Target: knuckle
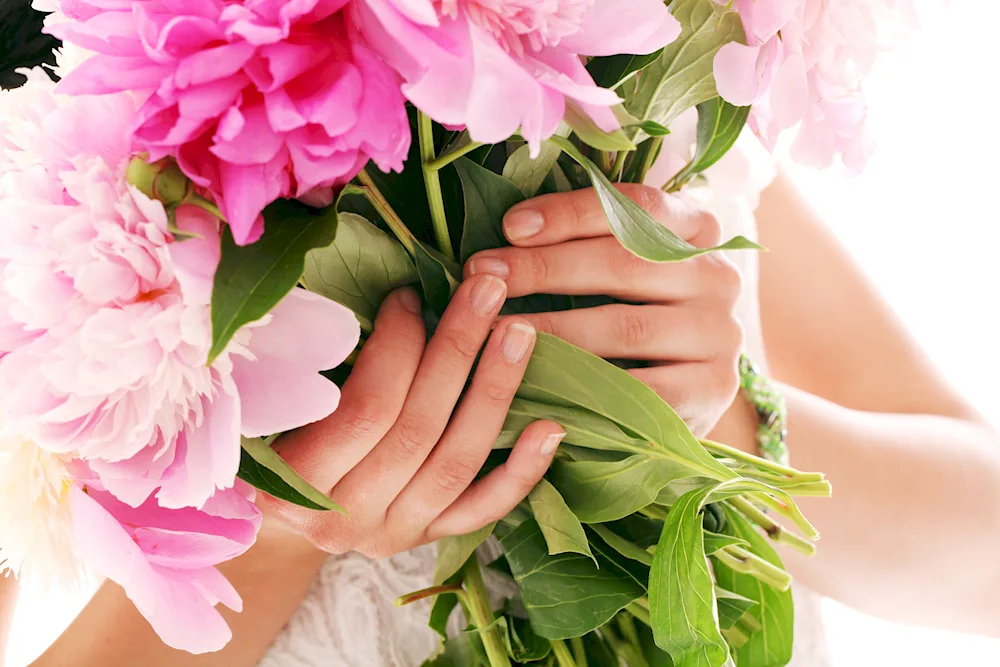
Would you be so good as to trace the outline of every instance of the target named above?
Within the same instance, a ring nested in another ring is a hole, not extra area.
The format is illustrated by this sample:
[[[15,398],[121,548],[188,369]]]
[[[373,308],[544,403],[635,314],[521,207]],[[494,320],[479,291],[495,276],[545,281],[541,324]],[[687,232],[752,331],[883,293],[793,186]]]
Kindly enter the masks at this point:
[[[453,328],[449,328],[438,333],[443,338],[447,345],[454,355],[464,361],[471,361],[477,356],[480,346],[478,342],[472,338],[464,331]]]
[[[448,459],[440,463],[434,477],[436,484],[444,491],[450,493],[459,493],[467,488],[474,480],[479,471],[479,467],[469,461],[458,459]]]
[[[306,538],[318,548],[327,553],[334,555],[340,555],[350,550],[350,532],[340,527],[335,528],[327,521],[311,521],[303,533]]]
[[[541,474],[527,468],[508,465],[506,471],[507,476],[518,492],[522,496],[527,496],[539,481]]]
[[[724,400],[724,404],[727,405],[735,398],[740,389],[740,379],[736,362],[728,361],[720,362],[714,365],[713,374],[714,380],[713,384],[717,387],[720,395]]]
[[[621,248],[612,255],[610,262],[611,273],[619,284],[629,285],[633,284],[644,270],[648,268],[648,263],[627,250]]]
[[[721,223],[714,214],[704,209],[699,209],[696,218],[697,232],[696,236],[706,248],[718,245],[721,241],[723,234],[723,228]]]
[[[639,308],[628,307],[623,309],[616,321],[616,336],[621,343],[628,348],[637,348],[648,342],[651,334],[651,325],[649,319]]]
[[[659,189],[643,185],[639,185],[633,189],[630,195],[635,202],[655,219],[664,224],[669,216],[668,195]]]
[[[549,280],[551,273],[551,266],[549,260],[544,253],[537,251],[532,251],[527,254],[528,273],[534,285],[541,286],[549,284]]]
[[[517,385],[496,380],[494,381],[489,381],[485,383],[482,390],[484,395],[492,402],[504,404],[509,403],[514,397],[518,388]]]
[[[364,393],[356,395],[351,395],[344,410],[345,426],[348,432],[348,437],[355,439],[367,438],[380,435],[384,426],[392,421],[393,415],[386,398],[376,393]]]
[[[430,442],[434,440],[431,436],[431,428],[420,418],[411,416],[397,423],[394,436],[396,447],[393,448],[402,460],[409,460],[416,456],[422,455],[428,447]]]

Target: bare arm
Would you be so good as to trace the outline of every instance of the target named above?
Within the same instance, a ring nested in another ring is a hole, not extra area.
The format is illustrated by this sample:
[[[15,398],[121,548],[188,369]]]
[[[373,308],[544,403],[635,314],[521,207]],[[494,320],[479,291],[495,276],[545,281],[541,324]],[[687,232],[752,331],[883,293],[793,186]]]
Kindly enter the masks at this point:
[[[781,177],[765,194],[758,212],[762,241],[771,251],[761,257],[761,315],[770,373],[785,385],[789,409],[789,443],[796,468],[826,472],[835,488],[832,500],[805,499],[803,508],[824,535],[815,559],[786,555],[794,574],[808,586],[862,610],[901,621],[1000,636],[1000,557],[1000,438],[946,382],[831,233],[825,229],[786,178]],[[738,400],[713,435],[752,450],[754,418]]]
[[[18,588],[16,580],[9,576],[5,577],[0,577],[0,667],[5,664],[5,656],[8,636],[11,629],[14,613],[18,595]]]

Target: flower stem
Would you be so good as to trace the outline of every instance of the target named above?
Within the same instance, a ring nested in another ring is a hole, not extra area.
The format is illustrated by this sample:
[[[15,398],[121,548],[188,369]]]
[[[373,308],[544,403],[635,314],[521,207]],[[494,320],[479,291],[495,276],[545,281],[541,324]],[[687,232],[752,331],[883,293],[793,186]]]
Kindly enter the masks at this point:
[[[750,552],[737,546],[728,546],[714,553],[714,557],[720,562],[734,571],[749,575],[778,590],[787,590],[791,584],[791,576],[786,572]]]
[[[663,141],[663,137],[657,137],[652,138],[646,142],[646,146],[642,156],[642,160],[635,183],[643,183],[647,175],[660,151]]]
[[[423,168],[430,171],[439,171],[456,160],[477,149],[485,145],[478,142],[470,141],[468,143],[426,163]]]
[[[789,481],[806,482],[823,481],[826,477],[821,473],[805,473],[789,467],[747,453],[724,444],[701,438],[700,443],[712,453],[741,462],[790,478]]]
[[[398,215],[392,208],[366,170],[362,170],[358,175],[358,179],[365,187],[357,188],[357,192],[350,190],[344,194],[363,194],[377,211],[406,250],[413,256],[416,251],[415,244],[416,240]]]
[[[793,533],[788,532],[784,527],[774,521],[744,497],[734,497],[726,501],[732,508],[740,512],[749,520],[764,530],[767,535],[771,540],[784,545],[811,557],[815,552],[815,545]]]
[[[648,600],[641,599],[631,603],[625,608],[627,612],[646,625],[651,627],[651,619],[648,607]],[[641,604],[645,601],[645,605]]]
[[[551,644],[556,660],[556,664],[560,667],[578,667],[569,649],[562,640],[552,640]]]
[[[468,607],[468,600],[464,589],[458,584],[450,584],[431,587],[423,589],[398,597],[395,601],[396,606],[401,607],[420,600],[444,594],[455,594],[463,604],[463,606]]]
[[[512,667],[504,645],[497,633],[498,628],[492,627],[495,619],[477,558],[473,554],[464,567],[464,581],[467,593],[468,608],[472,623],[479,630],[491,667]]]
[[[436,160],[433,132],[433,123],[430,117],[420,111],[418,115],[418,134],[425,187],[427,195],[433,227],[439,250],[449,259],[455,261],[455,256],[449,231],[438,169],[432,167]]]
[[[573,655],[578,667],[588,667],[588,661],[586,655],[584,643],[582,637],[575,637],[570,640],[572,649]]]
[[[619,151],[616,156],[616,158],[609,174],[609,180],[614,181],[619,181],[620,183],[622,173],[624,169],[625,161],[629,151]]]

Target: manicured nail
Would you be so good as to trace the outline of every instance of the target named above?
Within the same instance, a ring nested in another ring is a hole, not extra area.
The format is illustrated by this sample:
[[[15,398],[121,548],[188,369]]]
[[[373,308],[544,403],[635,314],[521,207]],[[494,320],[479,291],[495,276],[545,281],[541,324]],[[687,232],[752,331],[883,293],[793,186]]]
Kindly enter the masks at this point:
[[[563,431],[562,433],[552,434],[546,437],[543,441],[539,452],[545,457],[549,457],[554,453],[558,446],[567,434]]]
[[[514,323],[509,326],[505,332],[501,346],[501,352],[506,361],[511,364],[516,364],[522,361],[535,340],[536,332],[532,326],[522,323]]]
[[[536,235],[543,229],[544,223],[544,218],[542,214],[536,210],[526,208],[512,211],[507,214],[503,221],[503,227],[507,238],[513,241],[526,239]]]
[[[470,294],[471,306],[476,313],[482,316],[488,316],[494,314],[506,294],[506,284],[500,279],[490,275],[485,275],[477,279],[477,283],[473,287]]]
[[[469,267],[470,275],[485,274],[489,274],[505,280],[510,276],[510,270],[509,265],[504,261],[498,258],[490,257],[480,257],[472,260]]]
[[[407,311],[416,314],[421,314],[421,301],[416,291],[411,288],[404,288],[399,291],[398,296],[400,302]]]

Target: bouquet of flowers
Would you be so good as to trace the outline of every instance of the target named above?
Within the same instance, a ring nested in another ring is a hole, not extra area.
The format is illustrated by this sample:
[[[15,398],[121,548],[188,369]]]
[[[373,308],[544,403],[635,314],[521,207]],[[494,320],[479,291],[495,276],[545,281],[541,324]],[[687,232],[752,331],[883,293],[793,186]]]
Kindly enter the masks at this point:
[[[665,190],[698,187],[702,173],[728,152],[746,124],[769,146],[783,130],[798,127],[791,152],[804,162],[861,167],[868,151],[860,84],[876,50],[875,12],[900,12],[903,0],[672,0],[62,0],[47,29],[68,45],[60,57],[58,86],[36,69],[24,88],[0,95],[0,326],[0,564],[20,577],[66,583],[87,566],[119,583],[167,644],[193,652],[218,651],[232,636],[214,605],[240,609],[240,597],[215,566],[248,550],[262,522],[253,488],[317,511],[346,511],[312,488],[269,447],[273,436],[321,419],[335,411],[342,383],[385,295],[402,284],[418,286],[431,327],[462,276],[457,260],[506,244],[499,225],[507,208],[538,193],[592,188],[622,246],[650,262],[675,262],[716,250],[758,247],[739,236],[714,249],[695,248],[655,221],[613,184],[645,181],[679,115],[697,108],[697,140]],[[442,541],[435,585],[400,602],[435,596],[431,622],[444,641],[430,665],[601,664],[758,667],[788,663],[792,639],[790,582],[772,542],[810,553],[817,535],[792,498],[830,493],[821,473],[805,473],[698,438],[659,396],[621,367],[542,334],[488,467],[500,464],[524,427],[536,419],[556,420],[568,433],[548,476],[513,514],[477,533]],[[515,580],[520,595],[499,610],[489,606],[474,551],[493,534],[504,554],[490,566]],[[509,313],[575,308],[569,296],[511,299]],[[459,604],[467,614],[468,631],[448,636],[445,622]]]

